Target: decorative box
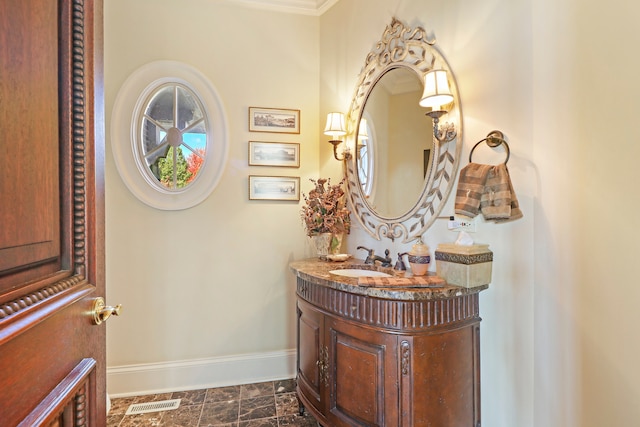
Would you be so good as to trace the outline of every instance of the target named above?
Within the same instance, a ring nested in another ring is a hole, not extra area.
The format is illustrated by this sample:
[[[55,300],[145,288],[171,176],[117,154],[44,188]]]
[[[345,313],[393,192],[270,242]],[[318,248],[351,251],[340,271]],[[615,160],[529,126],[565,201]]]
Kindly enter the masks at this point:
[[[439,244],[435,252],[436,266],[437,275],[444,279],[448,284],[460,286],[468,288],[489,284],[491,281],[493,254],[488,248],[489,245],[483,244],[475,244],[466,246],[453,244]]]

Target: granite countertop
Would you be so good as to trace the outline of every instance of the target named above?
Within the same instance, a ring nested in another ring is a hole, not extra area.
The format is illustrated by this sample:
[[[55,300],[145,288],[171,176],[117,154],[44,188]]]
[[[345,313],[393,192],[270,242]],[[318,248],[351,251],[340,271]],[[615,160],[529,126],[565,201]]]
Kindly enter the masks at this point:
[[[390,268],[384,268],[377,266],[365,265],[363,260],[354,258],[341,262],[324,261],[318,258],[309,258],[289,263],[289,266],[296,276],[318,285],[325,286],[338,290],[354,294],[384,299],[403,300],[409,301],[443,299],[477,293],[489,287],[485,285],[469,288],[446,284],[430,285],[409,285],[365,286],[359,285],[358,278],[347,277],[330,273],[331,270],[355,268],[362,269],[372,269],[384,272],[397,277],[412,278],[410,271],[397,271]],[[436,279],[435,275],[428,273]]]

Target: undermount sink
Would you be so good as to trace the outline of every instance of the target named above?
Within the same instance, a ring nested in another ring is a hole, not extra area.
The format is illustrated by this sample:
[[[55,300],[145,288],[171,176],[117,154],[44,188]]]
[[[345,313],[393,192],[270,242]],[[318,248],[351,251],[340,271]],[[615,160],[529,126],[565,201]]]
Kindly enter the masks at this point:
[[[374,270],[358,269],[338,269],[329,271],[329,273],[342,276],[355,278],[360,277],[393,277],[392,275],[379,271]]]

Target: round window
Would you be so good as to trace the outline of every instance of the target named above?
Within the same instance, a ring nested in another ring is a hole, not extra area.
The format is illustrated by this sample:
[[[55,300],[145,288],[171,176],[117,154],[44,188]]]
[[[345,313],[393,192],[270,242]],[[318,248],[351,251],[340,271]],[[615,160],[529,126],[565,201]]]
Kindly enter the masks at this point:
[[[184,64],[172,61],[159,61],[142,66],[128,78],[119,91],[113,110],[111,128],[111,143],[117,168],[121,177],[131,192],[143,202],[158,209],[171,210],[185,209],[200,203],[213,191],[223,172],[228,150],[228,141],[224,111],[214,88],[200,72]]]

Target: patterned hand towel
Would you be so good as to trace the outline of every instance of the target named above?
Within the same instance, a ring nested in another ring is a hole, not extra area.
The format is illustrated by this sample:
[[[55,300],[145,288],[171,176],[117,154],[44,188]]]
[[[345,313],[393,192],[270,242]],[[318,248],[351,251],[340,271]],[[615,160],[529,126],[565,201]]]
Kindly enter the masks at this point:
[[[523,217],[523,213],[520,209],[516,194],[513,188],[508,169],[504,163],[493,167],[489,171],[485,185],[485,189],[481,198],[481,211],[486,220],[493,220],[497,223],[501,223],[518,219]]]
[[[470,217],[475,217],[480,211],[481,198],[484,191],[486,181],[489,170],[492,166],[488,165],[474,163],[470,163],[460,171],[458,185],[456,193],[455,206],[455,214]]]
[[[487,176],[483,193],[482,192],[480,208],[483,215],[486,220],[505,219],[511,217],[511,203],[510,178],[505,164],[500,164],[495,166],[490,166]]]
[[[519,207],[519,203],[517,199],[516,194],[513,188],[511,180],[510,181],[510,177],[508,181],[509,186],[509,190],[511,194],[510,199],[511,197],[511,212],[509,218],[497,219],[496,218],[495,223],[502,223],[515,220],[523,217],[523,213]],[[508,174],[508,168],[507,171]]]

